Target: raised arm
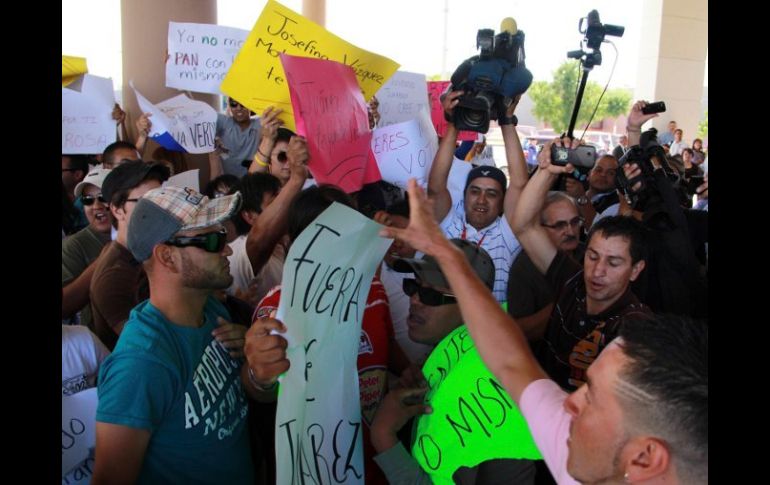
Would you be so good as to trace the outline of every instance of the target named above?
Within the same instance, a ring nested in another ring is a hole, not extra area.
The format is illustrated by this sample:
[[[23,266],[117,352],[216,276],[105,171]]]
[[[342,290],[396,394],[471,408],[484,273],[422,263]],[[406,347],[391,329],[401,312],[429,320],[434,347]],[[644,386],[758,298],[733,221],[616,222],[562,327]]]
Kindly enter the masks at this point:
[[[306,140],[302,137],[294,136],[290,140],[287,152],[287,156],[290,169],[290,178],[273,201],[263,211],[252,226],[247,236],[246,249],[254,274],[258,274],[261,269],[268,260],[280,238],[286,233],[288,226],[287,214],[291,203],[301,191],[308,174],[306,165],[309,158]]]
[[[137,131],[137,137],[135,141],[135,145],[137,150],[142,156],[144,159],[144,150],[146,143],[152,124],[149,118],[153,115],[150,113],[142,113],[142,115],[136,120],[135,124]]]
[[[514,211],[514,215],[511,221],[511,228],[524,249],[540,272],[544,275],[557,253],[557,249],[540,223],[540,213],[546,195],[559,173],[570,173],[573,169],[572,165],[558,166],[551,164],[551,148],[553,144],[562,145],[561,140],[557,139],[555,141],[547,143],[538,156],[539,168],[524,189]],[[573,141],[573,147],[577,146],[579,142]]]
[[[646,115],[642,113],[641,109],[649,103],[643,100],[639,100],[634,103],[628,117],[626,127],[628,138],[628,146],[631,147],[639,144],[640,140],[641,130],[642,125],[647,121],[658,116],[658,114],[648,114]]]
[[[418,250],[436,258],[456,297],[465,323],[483,360],[492,373],[496,376],[512,398],[518,402],[523,391],[534,380],[546,378],[546,374],[540,367],[532,354],[524,334],[508,314],[503,311],[489,290],[477,276],[460,250],[448,241],[433,218],[425,195],[413,179],[409,183],[410,221],[407,228],[386,227],[380,232],[383,236],[399,238]]]
[[[264,110],[262,117],[260,120],[261,128],[261,136],[257,151],[248,169],[248,173],[267,172],[271,159],[271,153],[274,147],[278,129],[284,122],[277,117],[284,111],[270,106]]]
[[[514,122],[514,113],[520,99],[521,95],[515,97],[510,106],[506,109],[505,117],[499,117],[498,122],[500,125],[504,142],[509,175],[509,185],[506,192],[504,203],[504,214],[511,226],[514,211],[523,190],[528,181],[528,174],[524,152],[519,139]]]
[[[451,208],[452,202],[450,193],[447,187],[448,178],[454,157],[458,132],[451,120],[447,126],[446,134],[441,140],[430,171],[428,183],[428,195],[434,202],[433,211],[436,221],[442,221]],[[460,91],[452,91],[442,98],[441,102],[444,110],[450,118],[454,108],[459,102],[458,98],[464,93]]]

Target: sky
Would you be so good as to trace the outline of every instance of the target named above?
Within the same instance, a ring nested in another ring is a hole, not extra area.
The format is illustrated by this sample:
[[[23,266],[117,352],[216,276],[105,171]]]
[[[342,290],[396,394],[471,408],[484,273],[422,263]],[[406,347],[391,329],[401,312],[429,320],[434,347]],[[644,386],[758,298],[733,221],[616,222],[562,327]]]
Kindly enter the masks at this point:
[[[326,0],[326,28],[343,39],[364,49],[386,56],[401,64],[401,70],[422,73],[429,76],[441,73],[444,50],[445,5],[447,9],[446,61],[444,67],[448,77],[462,61],[477,53],[475,44],[478,28],[491,28],[498,32],[502,18],[512,16],[525,34],[526,65],[536,80],[550,80],[553,72],[566,58],[566,52],[579,49],[583,34],[578,32],[579,19],[593,9],[598,10],[602,23],[624,26],[626,31],[622,37],[606,37],[614,42],[619,53],[617,64],[609,87],[635,87],[639,54],[642,1],[600,0],[440,0]],[[92,74],[112,78],[118,88],[122,75],[120,38],[120,0],[68,0],[66,9],[62,9],[62,53],[87,58],[89,70]],[[251,30],[267,0],[218,0],[218,25]],[[594,68],[588,79],[604,86],[609,78],[616,55],[611,45],[604,43],[602,47],[603,64]],[[300,13],[302,0],[283,0],[283,5]]]

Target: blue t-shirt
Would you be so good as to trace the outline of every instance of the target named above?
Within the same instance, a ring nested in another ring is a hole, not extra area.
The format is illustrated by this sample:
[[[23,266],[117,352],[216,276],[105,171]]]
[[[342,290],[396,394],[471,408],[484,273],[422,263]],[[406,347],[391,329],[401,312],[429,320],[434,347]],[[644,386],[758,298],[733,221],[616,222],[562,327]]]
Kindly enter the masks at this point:
[[[170,322],[147,300],[133,308],[113,353],[104,361],[99,371],[97,421],[150,430],[151,434],[139,477],[138,483],[208,483],[253,484],[253,472],[247,428],[248,405],[240,380],[241,360],[232,359],[227,352],[210,334],[217,327],[216,318],[222,316],[229,320],[227,309],[210,296],[204,308],[205,322],[201,328],[183,327]]]

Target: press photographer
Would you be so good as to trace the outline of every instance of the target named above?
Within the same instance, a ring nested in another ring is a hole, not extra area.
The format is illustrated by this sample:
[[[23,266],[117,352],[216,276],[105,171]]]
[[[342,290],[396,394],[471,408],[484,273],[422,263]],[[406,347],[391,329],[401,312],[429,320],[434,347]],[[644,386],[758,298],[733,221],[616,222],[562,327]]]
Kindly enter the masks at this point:
[[[707,213],[682,208],[674,186],[679,177],[667,162],[664,151],[658,143],[655,128],[641,133],[641,125],[658,114],[644,114],[641,109],[648,103],[639,101],[634,104],[628,118],[627,130],[631,149],[621,158],[617,178],[617,186],[637,219],[641,220],[650,232],[648,236],[648,268],[633,285],[634,293],[655,311],[704,318],[708,317],[707,290],[707,280],[701,273],[697,256],[707,239]]]

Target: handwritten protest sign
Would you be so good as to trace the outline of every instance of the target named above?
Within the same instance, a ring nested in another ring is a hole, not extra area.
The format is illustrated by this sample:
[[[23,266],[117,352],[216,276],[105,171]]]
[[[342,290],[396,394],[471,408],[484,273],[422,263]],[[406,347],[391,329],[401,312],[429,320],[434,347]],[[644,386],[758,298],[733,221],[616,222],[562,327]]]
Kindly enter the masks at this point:
[[[62,154],[101,154],[108,145],[116,140],[116,123],[112,118],[112,111],[115,104],[112,79],[85,74],[81,76],[62,89]]]
[[[220,85],[249,34],[247,30],[208,24],[185,23],[169,22],[168,35],[168,58],[166,64],[166,87],[205,93],[220,94]]]
[[[406,190],[409,178],[415,178],[418,184],[422,186],[426,185],[429,172],[437,147],[435,136],[431,133],[425,133],[421,124],[416,118],[411,120],[377,129],[372,133],[371,148],[376,158],[381,173],[384,180]]]
[[[348,193],[360,190],[364,182],[369,152],[369,143],[371,139],[365,102],[356,82],[354,72],[349,66],[336,62],[282,54],[281,59],[288,82],[298,134],[306,137],[310,153],[309,168],[319,183],[330,183],[338,186]]]
[[[64,475],[89,457],[89,449],[95,447],[95,419],[98,400],[96,387],[70,395],[62,395],[62,475]]]
[[[94,468],[94,456],[89,456],[66,475],[62,477],[62,485],[86,485],[90,484]]]
[[[443,137],[447,129],[447,124],[440,99],[440,95],[445,91],[451,81],[431,81],[427,83],[429,100],[431,108],[431,117],[435,130],[439,137]],[[458,139],[463,141],[476,140],[478,133],[470,131],[459,131]]]
[[[427,93],[426,75],[404,71],[397,71],[383,86],[376,94],[379,104],[378,111],[381,117],[378,126],[383,127],[422,117],[430,122],[430,105]]]
[[[88,72],[87,63],[85,58],[62,55],[62,87],[68,86],[80,76]]]
[[[221,85],[222,91],[259,114],[267,107],[273,105],[285,110],[281,117],[287,128],[297,131],[290,104],[290,96],[279,54],[283,53],[296,56],[335,60],[351,67],[367,100],[371,98],[397,69],[399,65],[391,60],[359,48],[336,36],[312,21],[274,1],[269,0],[224,80]]]
[[[209,105],[203,102],[191,99],[183,94],[178,95],[155,105],[142,96],[136,88],[130,83],[135,92],[140,109],[144,112],[152,113],[152,125],[149,137],[169,150],[193,153],[209,153],[214,150],[214,144],[217,114]]]
[[[162,184],[163,187],[168,185],[183,188],[187,187],[192,188],[198,192],[200,192],[199,185],[199,169],[193,169],[171,176],[167,181]]]
[[[434,409],[432,414],[419,416],[415,443],[412,453],[425,471],[429,473],[435,484],[451,484],[454,471],[461,466],[473,467],[484,461],[501,458],[522,459],[542,459],[527,424],[515,403],[482,362],[466,327],[462,325],[444,338],[430,354],[422,368],[429,388],[425,401]]]
[[[357,365],[357,358],[363,315],[371,282],[375,271],[392,240],[378,237],[380,226],[351,208],[335,202],[305,229],[293,243],[284,264],[283,284],[277,316],[288,326],[286,355],[292,365],[281,378],[275,430],[277,466],[277,483],[285,484],[304,483],[326,484],[335,483],[364,483],[361,418]]]

